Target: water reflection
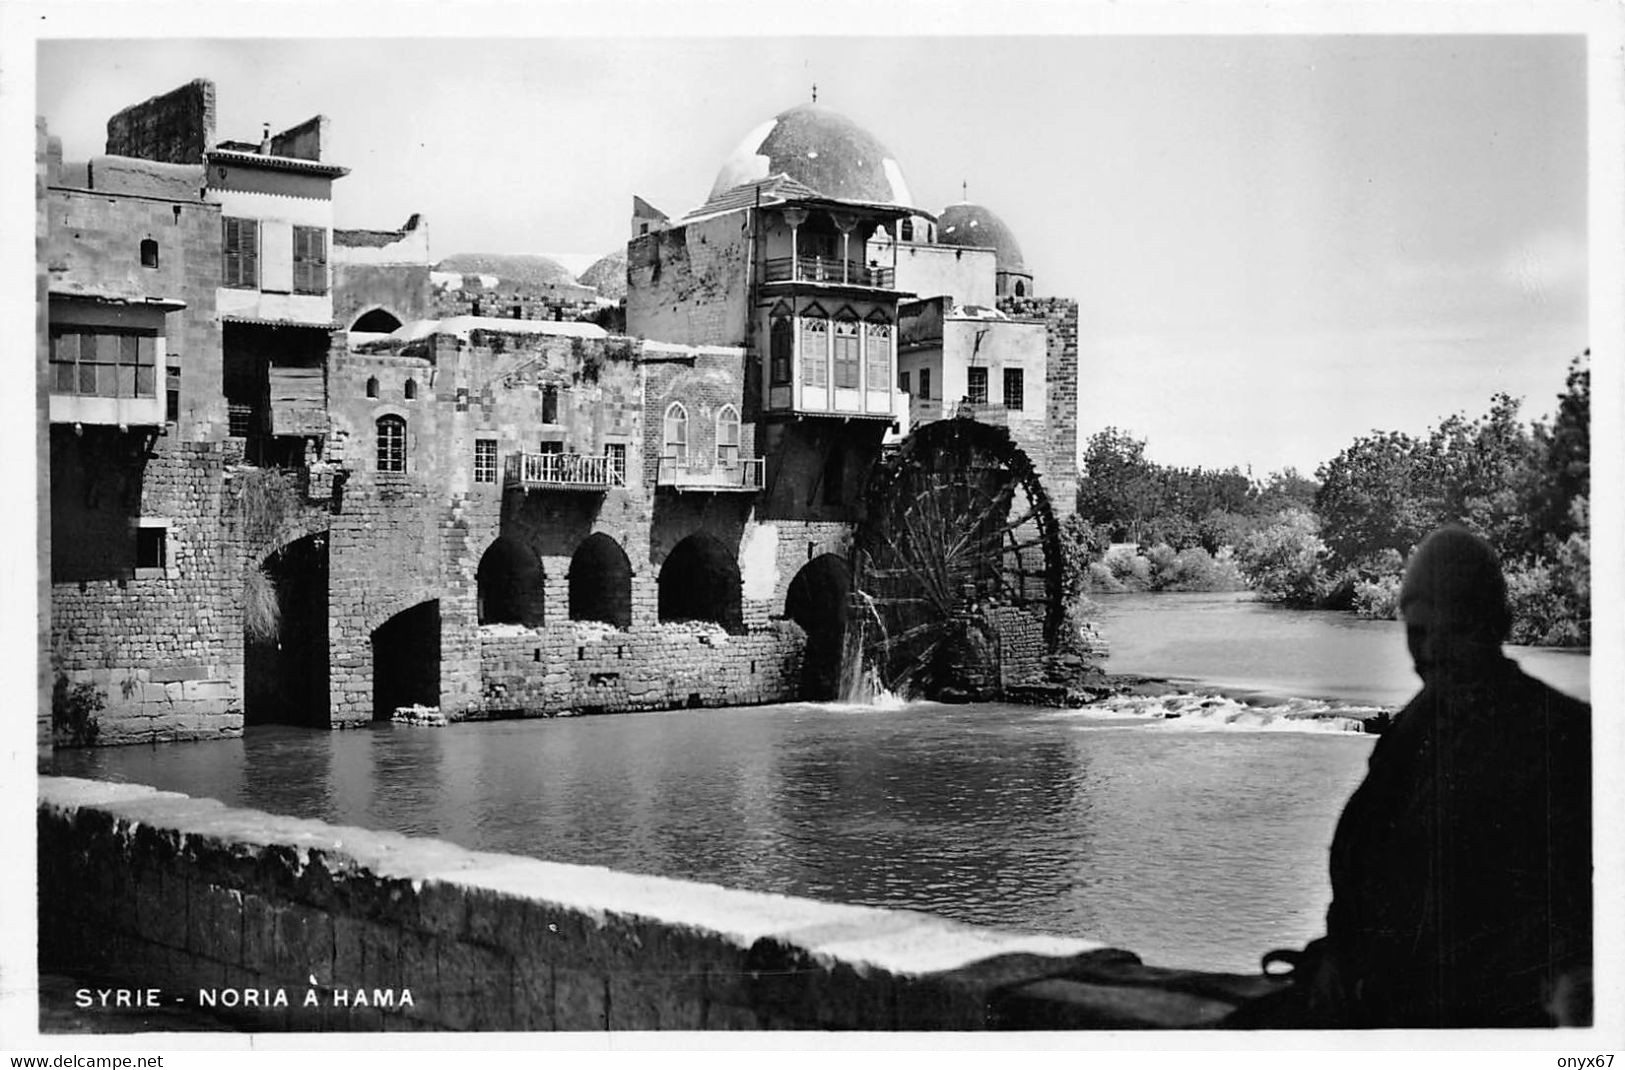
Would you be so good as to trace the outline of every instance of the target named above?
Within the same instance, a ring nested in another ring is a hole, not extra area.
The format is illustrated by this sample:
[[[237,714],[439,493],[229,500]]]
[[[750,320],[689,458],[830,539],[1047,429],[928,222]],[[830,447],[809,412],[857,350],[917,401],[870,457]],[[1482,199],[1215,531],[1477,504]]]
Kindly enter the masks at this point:
[[[445,838],[466,846],[853,903],[926,910],[967,921],[1091,937],[1134,949],[1152,963],[1251,970],[1261,948],[1299,943],[1317,933],[1327,897],[1325,852],[1336,816],[1363,769],[1371,737],[1253,732],[1182,734],[1022,707],[918,705],[891,710],[795,705],[413,728],[382,725],[341,733],[267,725],[234,742],[58,753],[56,772],[132,780],[266,810]]]

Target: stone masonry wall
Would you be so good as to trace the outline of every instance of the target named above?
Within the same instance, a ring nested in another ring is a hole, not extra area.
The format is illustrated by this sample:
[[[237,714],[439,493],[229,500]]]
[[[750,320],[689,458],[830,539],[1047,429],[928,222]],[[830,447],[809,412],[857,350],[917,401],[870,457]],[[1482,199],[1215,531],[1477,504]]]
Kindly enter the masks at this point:
[[[71,684],[90,683],[105,697],[97,743],[119,743],[201,738],[235,734],[241,730],[241,565],[237,550],[223,529],[223,454],[219,445],[195,443],[164,449],[147,464],[141,498],[141,514],[171,520],[167,540],[168,567],[161,577],[55,583],[52,593],[51,635],[54,666]]]
[[[689,345],[744,346],[747,341],[750,283],[748,276],[749,250],[746,227],[748,213],[741,211],[636,237],[628,244],[627,332],[633,336]]]
[[[1048,651],[1043,632],[1043,621],[1031,613],[1009,606],[994,606],[987,611],[997,631],[1000,687],[1040,681],[1044,678],[1044,659]]]
[[[567,622],[532,630],[515,625],[487,625],[479,629],[484,709],[489,714],[556,712],[617,712],[790,701],[796,698],[803,635],[797,626],[783,621],[743,635],[728,635],[720,626],[691,623],[660,624],[629,632],[604,625]]]
[[[137,785],[41,777],[38,811],[39,969],[103,983],[157,989],[196,1008],[204,995],[257,990],[260,1005],[215,1008],[236,1028],[257,1031],[464,1031],[812,1029],[912,1030],[1205,1028],[1217,1024],[1239,1003],[1271,989],[1268,979],[1146,968],[1131,954],[1082,939],[1000,932],[915,913],[833,904],[458,848],[447,843],[258,813]]]
[[[998,308],[1008,315],[1045,320],[1048,340],[1047,361],[1048,452],[1043,456],[1034,455],[1032,459],[1039,465],[1057,517],[1061,519],[1075,511],[1075,488],[1077,469],[1077,427],[1080,384],[1078,350],[1078,305],[1075,300],[1060,298],[1005,298],[999,299]]]
[[[195,80],[178,88],[122,110],[108,120],[106,152],[111,155],[121,155],[179,164],[201,163],[205,150],[215,141],[215,86],[211,81]]]

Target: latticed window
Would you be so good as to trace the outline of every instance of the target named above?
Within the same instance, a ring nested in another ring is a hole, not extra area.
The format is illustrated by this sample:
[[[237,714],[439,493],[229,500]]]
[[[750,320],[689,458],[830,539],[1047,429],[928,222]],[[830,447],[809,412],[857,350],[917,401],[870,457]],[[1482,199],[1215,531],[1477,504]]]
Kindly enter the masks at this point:
[[[834,385],[841,389],[857,389],[859,385],[859,324],[854,320],[836,320],[834,325],[833,344]]]
[[[495,483],[497,479],[497,441],[490,439],[476,439],[474,454],[474,483]]]
[[[820,388],[827,386],[828,380],[827,362],[828,358],[829,324],[826,318],[806,316],[802,320],[802,382],[804,386]]]
[[[624,486],[626,481],[627,447],[624,443],[610,443],[605,445],[606,464],[610,481],[613,485]]]
[[[258,223],[254,220],[226,216],[223,220],[223,240],[222,285],[226,287],[255,289],[259,286],[258,265]]]
[[[386,415],[379,418],[377,422],[377,470],[381,472],[405,472],[406,438],[406,423],[400,416]]]
[[[326,232],[324,228],[295,226],[293,230],[294,254],[294,292],[306,294],[325,294],[328,290]]]
[[[156,398],[156,335],[109,332],[63,331],[51,337],[51,390],[56,393],[107,397]]]
[[[665,412],[663,427],[662,457],[681,469],[688,466],[688,415],[685,408],[679,403],[673,402]]]
[[[867,390],[875,391],[885,390],[890,380],[891,352],[891,327],[888,323],[870,322],[865,325],[866,336],[865,343],[866,375]]]
[[[777,317],[772,320],[770,328],[770,381],[772,385],[783,385],[791,382],[794,337],[792,321],[787,317]]]
[[[986,367],[972,367],[967,370],[967,399],[971,404],[986,405],[988,396],[988,376]]]
[[[737,410],[732,404],[722,406],[717,415],[716,422],[716,434],[717,464],[726,467],[732,467],[738,464],[740,452],[740,418]]]
[[[1024,403],[1024,373],[1022,368],[1007,368],[1004,372],[1004,407],[1008,410],[1022,410]]]

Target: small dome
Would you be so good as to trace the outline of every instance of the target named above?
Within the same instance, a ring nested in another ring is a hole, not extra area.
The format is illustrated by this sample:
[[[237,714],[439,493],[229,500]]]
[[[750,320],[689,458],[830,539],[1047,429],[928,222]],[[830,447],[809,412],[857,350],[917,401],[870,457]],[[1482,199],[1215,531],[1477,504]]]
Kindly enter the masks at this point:
[[[711,190],[712,199],[743,183],[761,180],[782,172],[830,198],[912,206],[911,196],[899,165],[888,150],[868,131],[829,107],[805,103],[788,110],[754,128],[724,163]]]
[[[997,215],[983,206],[967,203],[961,203],[946,207],[939,218],[937,231],[939,244],[991,248],[995,250],[997,271],[1021,274],[1027,273],[1021,249],[1013,233]]]

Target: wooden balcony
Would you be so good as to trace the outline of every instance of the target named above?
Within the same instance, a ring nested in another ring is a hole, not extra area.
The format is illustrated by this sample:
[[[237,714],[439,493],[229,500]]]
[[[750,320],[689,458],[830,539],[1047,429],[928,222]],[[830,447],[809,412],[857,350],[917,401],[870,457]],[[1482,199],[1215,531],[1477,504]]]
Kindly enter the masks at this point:
[[[763,486],[763,461],[759,459],[744,459],[731,464],[719,464],[706,468],[693,467],[674,458],[662,457],[658,461],[656,481],[657,487],[669,488],[678,492],[732,493],[757,493]]]
[[[617,464],[612,464],[610,457],[560,453],[513,453],[505,459],[505,486],[522,488],[526,490],[548,490],[598,492],[625,486],[625,471]]]
[[[895,271],[891,267],[868,267],[859,261],[834,258],[800,256],[767,259],[764,264],[764,281],[771,283],[797,281],[895,290]]]

